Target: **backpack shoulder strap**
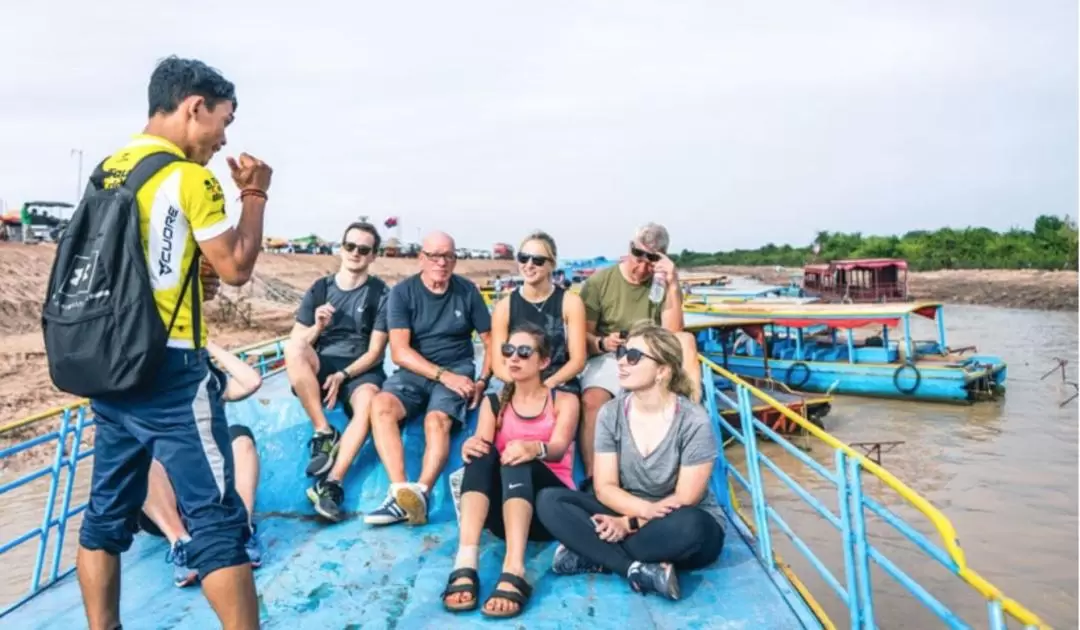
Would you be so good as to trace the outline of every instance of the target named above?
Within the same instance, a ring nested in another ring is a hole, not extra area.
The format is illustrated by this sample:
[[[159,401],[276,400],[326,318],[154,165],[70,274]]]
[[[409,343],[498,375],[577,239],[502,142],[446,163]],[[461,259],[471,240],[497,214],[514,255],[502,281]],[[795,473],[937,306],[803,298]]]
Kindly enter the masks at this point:
[[[124,186],[135,193],[152,177],[167,165],[177,161],[184,161],[181,157],[167,151],[153,153],[141,159],[125,178]]]

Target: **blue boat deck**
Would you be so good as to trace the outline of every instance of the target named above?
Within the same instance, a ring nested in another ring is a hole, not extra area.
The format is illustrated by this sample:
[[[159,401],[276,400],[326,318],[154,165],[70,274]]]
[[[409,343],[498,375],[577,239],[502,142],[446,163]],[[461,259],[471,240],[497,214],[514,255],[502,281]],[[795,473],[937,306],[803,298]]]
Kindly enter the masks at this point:
[[[421,527],[398,525],[379,529],[364,524],[359,514],[337,525],[318,522],[304,493],[309,480],[303,476],[311,427],[282,374],[268,377],[262,389],[250,399],[229,405],[230,422],[247,424],[255,434],[260,457],[260,479],[255,512],[265,563],[255,572],[264,628],[385,628],[462,627],[493,622],[477,611],[455,615],[443,610],[439,599],[457,551],[457,525],[446,475],[461,467],[460,444],[468,430],[455,434],[450,461],[432,494],[431,523]],[[512,621],[515,626],[533,628],[790,628],[821,627],[805,610],[795,611],[735,525],[729,523],[726,544],[719,561],[704,570],[679,574],[683,597],[679,603],[631,592],[624,579],[610,575],[556,576],[549,571],[554,543],[530,543],[527,554],[527,578],[536,590],[524,614]],[[140,533],[130,551],[123,556],[122,621],[129,628],[216,628],[217,620],[198,587],[178,589],[173,584],[164,541]],[[2,625],[13,628],[69,628],[86,626],[76,575],[70,574],[6,616]],[[384,496],[388,481],[369,438],[346,480],[346,508],[356,513],[374,508]],[[481,601],[494,589],[505,545],[485,532],[481,548]],[[422,426],[415,422],[406,424],[404,443],[411,478],[417,474],[423,446]],[[341,429],[346,420],[338,410],[330,420]]]

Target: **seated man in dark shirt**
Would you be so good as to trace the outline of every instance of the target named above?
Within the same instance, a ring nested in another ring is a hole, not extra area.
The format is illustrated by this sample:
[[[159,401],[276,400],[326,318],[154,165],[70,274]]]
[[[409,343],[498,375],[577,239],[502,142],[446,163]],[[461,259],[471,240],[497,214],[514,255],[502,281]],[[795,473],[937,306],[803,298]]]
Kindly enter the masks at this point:
[[[485,351],[479,379],[476,375],[473,333],[478,333],[485,347],[489,344],[491,324],[490,314],[476,285],[464,278],[453,274],[456,261],[454,240],[448,234],[437,232],[425,238],[420,255],[421,272],[397,284],[391,291],[387,312],[391,357],[399,369],[390,376],[372,404],[373,440],[391,483],[387,498],[379,508],[364,517],[368,524],[387,525],[407,520],[412,524],[427,523],[427,495],[446,463],[449,453],[451,427],[464,424],[468,409],[475,408],[486,388],[490,372],[490,358]],[[400,422],[423,415],[426,444],[421,474],[416,484],[407,481],[400,429]]]
[[[319,514],[333,522],[342,518],[340,506],[343,499],[341,481],[365,440],[370,428],[370,402],[385,380],[384,353],[387,340],[386,309],[389,289],[383,281],[369,274],[369,267],[376,257],[380,241],[377,229],[371,223],[357,222],[347,226],[342,240],[340,269],[337,273],[318,279],[304,296],[284,355],[289,381],[313,424],[314,434],[310,442],[311,458],[306,473],[317,478],[307,494]],[[351,420],[343,436],[327,422],[324,407],[333,408],[340,399]]]

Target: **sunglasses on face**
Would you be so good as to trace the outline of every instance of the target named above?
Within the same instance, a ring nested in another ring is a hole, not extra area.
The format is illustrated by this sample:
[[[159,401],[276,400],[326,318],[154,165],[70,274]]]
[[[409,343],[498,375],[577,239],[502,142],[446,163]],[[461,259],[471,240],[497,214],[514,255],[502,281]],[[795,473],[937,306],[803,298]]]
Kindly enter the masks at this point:
[[[456,254],[452,252],[448,253],[441,253],[425,252],[427,251],[421,253],[428,259],[434,262],[444,262],[448,263],[456,261]]]
[[[363,256],[369,255],[374,250],[371,246],[359,244],[347,241],[342,243],[342,248],[347,252],[351,253],[356,252]]]
[[[624,346],[619,346],[616,351],[616,358],[619,360],[626,358],[627,363],[632,366],[636,365],[640,362],[642,358],[649,358],[655,362],[660,363],[657,359],[646,353],[636,348],[627,348]]]
[[[516,353],[519,358],[524,359],[531,357],[535,350],[532,346],[525,345],[515,346],[509,343],[502,344],[501,351],[502,355],[506,358],[510,358]]]
[[[531,261],[534,266],[543,266],[552,260],[549,257],[540,255],[535,255],[520,253],[517,256],[517,260],[519,264],[523,265],[527,264]]]
[[[633,257],[640,259],[644,259],[651,263],[656,263],[661,259],[661,255],[657,253],[648,252],[631,243],[630,248],[630,252]]]

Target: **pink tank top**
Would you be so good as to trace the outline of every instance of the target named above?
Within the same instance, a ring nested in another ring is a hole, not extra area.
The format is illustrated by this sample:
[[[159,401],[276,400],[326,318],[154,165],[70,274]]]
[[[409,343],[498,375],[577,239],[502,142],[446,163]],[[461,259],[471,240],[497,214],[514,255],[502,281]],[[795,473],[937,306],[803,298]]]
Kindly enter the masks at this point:
[[[507,403],[502,412],[501,424],[495,435],[495,447],[501,453],[508,443],[514,440],[549,442],[556,424],[553,392],[549,392],[548,398],[542,411],[536,418],[523,418],[517,414],[511,403]],[[574,443],[570,444],[561,460],[543,462],[568,488],[576,489],[573,479],[573,457]]]

